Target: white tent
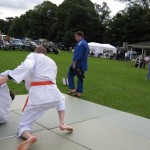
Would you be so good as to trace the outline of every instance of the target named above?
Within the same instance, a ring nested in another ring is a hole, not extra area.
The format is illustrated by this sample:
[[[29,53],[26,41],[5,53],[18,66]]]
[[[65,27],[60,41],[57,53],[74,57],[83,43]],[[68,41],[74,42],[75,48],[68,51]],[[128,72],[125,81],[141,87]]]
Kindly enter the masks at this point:
[[[90,55],[92,53],[96,56],[103,55],[104,56],[108,55],[109,56],[114,53],[116,54],[117,48],[109,44],[104,44],[92,42],[88,43],[90,51],[89,49],[89,51]]]

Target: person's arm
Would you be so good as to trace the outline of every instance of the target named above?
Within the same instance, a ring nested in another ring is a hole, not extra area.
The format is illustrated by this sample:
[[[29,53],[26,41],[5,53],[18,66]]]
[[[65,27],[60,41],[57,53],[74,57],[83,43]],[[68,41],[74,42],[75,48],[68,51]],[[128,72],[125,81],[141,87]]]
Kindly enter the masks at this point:
[[[74,55],[73,61],[77,61],[76,62],[82,58],[83,53],[84,49],[84,45],[82,44],[80,44],[77,49]]]
[[[76,67],[76,65],[77,61],[73,61],[72,68],[75,69]]]
[[[0,85],[1,85],[5,83],[9,80],[13,79],[10,75],[9,77],[9,72],[10,74],[11,70],[7,70],[3,72],[0,74]]]
[[[77,63],[82,57],[84,49],[84,45],[81,43],[82,44],[78,45],[77,49],[74,54],[73,61],[72,68],[75,69]]]
[[[32,53],[28,55],[24,62],[22,62],[20,66],[19,66],[9,73],[9,75],[13,78],[15,82],[19,83],[25,79],[32,71],[35,64],[35,55],[36,54]]]
[[[0,85],[4,84],[5,83],[9,80],[8,76],[3,76],[1,77],[0,78]]]

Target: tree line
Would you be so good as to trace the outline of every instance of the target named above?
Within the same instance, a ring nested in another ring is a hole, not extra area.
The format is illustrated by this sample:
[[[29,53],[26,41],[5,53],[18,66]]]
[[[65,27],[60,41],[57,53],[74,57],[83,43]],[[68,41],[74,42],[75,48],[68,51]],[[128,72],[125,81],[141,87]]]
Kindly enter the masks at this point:
[[[133,43],[145,41],[150,41],[150,0],[116,0],[126,4],[126,8],[115,15],[116,16],[110,17],[111,11],[106,2],[103,2],[102,5],[97,4],[93,4],[90,0],[64,0],[62,4],[58,6],[49,1],[44,1],[42,4],[38,5],[31,10],[29,10],[24,14],[19,17],[11,18],[13,17],[6,18],[7,20],[0,19],[0,30],[4,33],[16,38],[29,37],[33,39],[37,39],[42,38],[47,39],[51,41],[58,42],[62,42],[69,46],[74,45],[74,39],[73,35],[75,31],[82,30],[85,34],[85,39],[89,42],[109,43],[115,46],[122,46],[123,42]]]

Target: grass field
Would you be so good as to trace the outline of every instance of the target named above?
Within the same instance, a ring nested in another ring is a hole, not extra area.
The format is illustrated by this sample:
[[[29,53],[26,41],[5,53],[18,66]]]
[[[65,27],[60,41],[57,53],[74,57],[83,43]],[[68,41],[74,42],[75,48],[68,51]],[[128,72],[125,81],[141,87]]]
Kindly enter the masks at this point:
[[[132,62],[125,63],[127,62],[106,59],[89,57],[89,68],[88,72],[84,75],[86,76],[84,83],[84,93],[81,98],[92,102],[110,107],[127,112],[148,118],[150,118],[150,81],[145,79],[147,72],[147,65],[145,69],[141,69],[135,68]],[[62,78],[67,76],[68,67],[71,62],[73,53],[69,52],[63,51],[57,55],[51,53],[47,55],[52,58],[56,63],[58,67],[57,84],[62,93],[67,93],[68,87],[62,84]],[[13,69],[23,61],[29,53],[24,51],[6,51],[0,50],[0,72],[4,71],[8,69]],[[27,92],[24,87],[24,83],[17,85],[10,81],[8,83],[11,89],[15,91],[16,94],[26,94]]]

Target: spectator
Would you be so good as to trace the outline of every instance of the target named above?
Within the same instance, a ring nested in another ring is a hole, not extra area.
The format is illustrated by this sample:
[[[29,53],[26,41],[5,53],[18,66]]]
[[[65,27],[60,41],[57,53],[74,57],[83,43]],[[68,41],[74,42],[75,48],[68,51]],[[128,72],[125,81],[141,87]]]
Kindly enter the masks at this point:
[[[148,71],[146,79],[149,80],[150,78],[150,58],[149,56],[148,63]]]
[[[75,96],[80,97],[80,96],[83,91],[83,84],[84,72],[87,71],[88,67],[87,60],[88,60],[88,56],[89,48],[87,43],[84,39],[84,35],[83,32],[79,31],[75,33],[75,39],[77,42],[74,53],[72,62],[69,68],[68,77],[69,87],[70,91],[67,93],[70,95],[75,93]],[[74,83],[74,78],[76,75],[78,79],[77,88],[76,90]]]
[[[138,68],[145,68],[145,62],[144,55],[143,54],[139,56],[139,63]]]

